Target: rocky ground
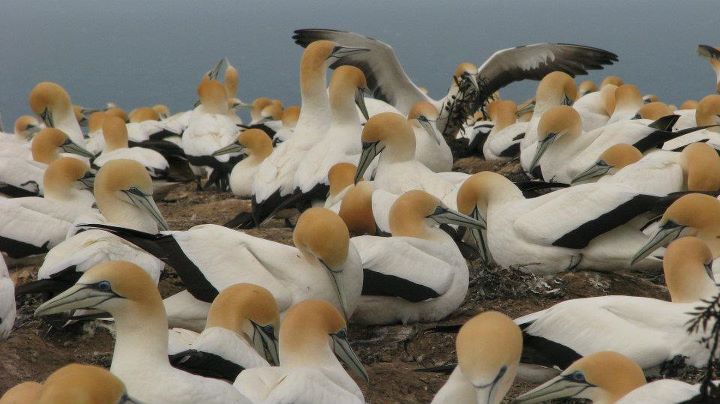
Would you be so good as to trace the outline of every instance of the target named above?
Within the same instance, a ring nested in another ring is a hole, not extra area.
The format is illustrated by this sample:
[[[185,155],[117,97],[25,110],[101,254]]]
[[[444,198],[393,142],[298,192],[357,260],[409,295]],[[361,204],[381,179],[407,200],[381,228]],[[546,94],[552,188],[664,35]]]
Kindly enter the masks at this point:
[[[359,383],[369,403],[406,403],[429,402],[448,376],[438,373],[418,372],[419,369],[439,366],[455,360],[454,335],[436,332],[431,329],[437,325],[461,323],[478,312],[494,309],[515,317],[543,309],[567,299],[614,294],[624,294],[668,299],[667,290],[662,285],[662,275],[618,273],[574,272],[548,278],[540,278],[511,269],[482,267],[478,262],[470,261],[471,273],[470,288],[464,303],[453,315],[439,323],[377,327],[350,326],[351,339],[370,376],[370,384]],[[20,303],[14,331],[8,340],[0,342],[0,393],[21,381],[32,380],[42,381],[53,371],[69,362],[85,362],[110,367],[114,338],[106,328],[79,324],[65,329],[52,327],[31,317],[38,301],[26,300]],[[249,203],[235,198],[229,193],[206,192],[196,193],[193,186],[181,186],[169,193],[158,205],[173,229],[185,229],[204,222],[222,224],[239,211],[249,209]],[[518,173],[515,164],[490,164],[474,157],[457,160],[456,170],[466,172],[492,170],[513,177]],[[288,244],[292,244],[292,232],[279,220],[270,222],[265,228],[248,231],[254,235]],[[41,262],[40,257],[9,264],[12,277],[19,283],[31,280]],[[177,291],[183,286],[170,267],[160,281],[160,290],[164,297]],[[507,398],[512,398],[534,386],[517,382]],[[683,375],[686,380],[698,380],[697,371]]]

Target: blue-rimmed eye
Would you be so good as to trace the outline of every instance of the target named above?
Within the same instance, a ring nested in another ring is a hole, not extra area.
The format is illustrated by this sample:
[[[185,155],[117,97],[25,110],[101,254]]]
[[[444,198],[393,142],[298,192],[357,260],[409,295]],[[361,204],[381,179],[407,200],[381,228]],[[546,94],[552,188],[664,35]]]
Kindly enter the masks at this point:
[[[347,331],[344,329],[342,329],[335,334],[338,338],[343,339],[347,339]]]
[[[568,376],[570,379],[577,382],[585,382],[585,378],[583,373],[579,371],[577,371]]]
[[[111,289],[111,285],[109,281],[102,281],[97,283],[97,289],[101,290],[102,291],[110,291]]]

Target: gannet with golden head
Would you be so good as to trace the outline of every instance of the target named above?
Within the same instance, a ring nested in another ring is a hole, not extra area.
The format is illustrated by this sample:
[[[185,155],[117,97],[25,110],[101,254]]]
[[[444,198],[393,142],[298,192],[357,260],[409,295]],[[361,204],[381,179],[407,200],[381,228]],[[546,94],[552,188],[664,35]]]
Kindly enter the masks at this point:
[[[578,93],[579,97],[582,97],[588,94],[598,91],[598,87],[597,86],[592,80],[583,80],[578,86]]]
[[[694,143],[684,148],[681,152],[656,151],[644,156],[635,147],[625,144],[618,144],[611,147],[604,152],[595,164],[573,179],[573,183],[599,179],[599,183],[613,183],[631,187],[641,193],[660,195],[689,191],[696,192],[712,192],[720,190],[720,158],[714,148],[704,143]]]
[[[236,124],[242,124],[242,120],[235,114],[234,110],[238,108],[246,106],[246,104],[237,97],[239,82],[239,72],[230,62],[226,60],[227,66],[226,66],[223,78],[223,83],[227,94],[227,98],[230,108],[228,116],[229,115]]]
[[[518,156],[520,151],[520,145],[521,141],[524,136],[528,126],[528,122],[517,122],[517,106],[514,102],[507,100],[498,100],[490,103],[486,109],[492,122],[493,126],[483,146],[483,155],[486,160],[506,161]]]
[[[278,403],[283,402],[327,404],[332,403],[364,403],[364,397],[359,387],[343,367],[342,363],[367,383],[368,376],[360,360],[351,348],[348,340],[347,323],[344,317],[334,306],[323,300],[305,300],[294,305],[288,311],[280,327],[279,344],[280,366],[249,369],[241,373],[233,384],[254,402]]]
[[[64,240],[70,228],[79,217],[95,213],[92,205],[96,202],[89,188],[89,167],[85,162],[72,158],[64,157],[52,162],[44,172],[44,197],[25,197],[0,200],[0,210],[4,213],[0,219],[0,250],[15,258],[46,252]]]
[[[235,284],[225,289],[214,299],[209,311],[205,329],[189,345],[178,344],[178,336],[177,329],[170,330],[169,347],[180,345],[183,349],[177,352],[169,351],[171,364],[177,368],[203,376],[223,379],[232,383],[241,371],[252,368],[279,365],[277,339],[277,331],[280,323],[278,307],[271,293],[265,288],[252,284]]]
[[[40,383],[29,381],[18,384],[5,391],[4,393],[0,398],[0,404],[14,404],[35,403],[42,387]]]
[[[632,404],[636,403],[659,404],[684,402],[699,398],[699,384],[691,385],[674,379],[661,379],[647,384],[641,368],[631,358],[613,351],[602,351],[577,360],[558,376],[544,384],[518,397],[514,402],[521,403],[534,403],[563,398],[569,398],[588,399],[597,404]]]
[[[666,141],[662,148],[665,150],[670,150],[677,151],[691,143],[702,141],[708,143],[716,149],[720,149],[720,93],[707,96],[700,100],[695,111],[695,122],[698,127],[707,127],[690,133],[681,133],[673,139]]]
[[[133,110],[127,115],[127,119],[123,119],[127,124],[128,138],[130,141],[138,143],[146,141],[159,135],[164,138],[167,135],[179,133],[171,130],[167,134],[167,126],[165,122],[161,121],[160,113],[153,107],[141,107]],[[121,119],[126,117],[118,116]]]
[[[102,134],[105,140],[105,145],[101,154],[94,159],[93,164],[99,167],[101,167],[109,161],[120,159],[126,159],[136,161],[144,166],[152,178],[157,179],[166,178],[168,173],[169,165],[166,159],[159,153],[153,150],[141,147],[128,148],[128,130],[126,124],[122,119],[112,116],[108,116],[103,118],[102,129]]]
[[[605,125],[616,122],[631,119],[636,115],[638,111],[643,105],[643,99],[641,94],[637,87],[631,84],[623,84],[616,89],[615,94],[615,106],[611,116]]]
[[[668,248],[662,264],[671,302],[651,298],[631,296],[605,296],[568,300],[555,305],[548,309],[522,317],[516,320],[526,334],[525,343],[527,351],[522,363],[543,367],[547,369],[566,367],[580,356],[586,356],[600,351],[613,350],[631,358],[648,372],[655,372],[666,362],[680,356],[685,357],[685,363],[692,366],[704,366],[711,352],[696,336],[687,336],[687,324],[693,317],[692,313],[701,300],[717,295],[719,290],[709,272],[712,255],[707,245],[698,238],[688,237],[676,240]]]
[[[4,258],[0,257],[0,341],[6,339],[9,335],[14,325],[16,314],[15,291],[15,286],[13,281],[10,277]]]
[[[720,50],[715,47],[707,45],[698,45],[698,54],[709,62],[716,74],[716,92],[720,95]]]
[[[477,315],[468,321],[461,327],[456,340],[456,348],[458,364],[447,381],[434,397],[432,403],[439,404],[445,403],[470,404],[499,404],[512,386],[518,367],[522,351],[523,339],[519,327],[506,315],[492,310]]]
[[[70,98],[64,88],[57,84],[52,82],[41,82],[34,87],[30,92],[28,100],[31,110],[36,114],[41,117],[47,127],[53,127],[62,131],[77,145],[84,146],[85,142],[81,128],[76,118]]]
[[[325,202],[324,207],[332,210],[336,213],[339,211],[340,205],[345,195],[354,188],[354,179],[357,168],[353,163],[336,163],[328,170],[328,182],[329,188]]]
[[[467,264],[452,238],[445,232],[437,227],[441,224],[452,224],[465,227],[479,228],[483,226],[481,222],[447,208],[439,199],[423,191],[417,190],[407,192],[398,198],[392,206],[389,216],[391,237],[364,236],[354,237],[351,242],[357,249],[362,260],[363,276],[362,295],[352,320],[364,324],[382,324],[423,322],[440,320],[456,310],[464,299],[467,291],[469,279]]]
[[[157,283],[165,264],[139,248],[110,233],[101,230],[91,229],[72,235],[50,250],[38,271],[38,282],[20,286],[17,293],[55,293],[66,289],[86,271],[99,263],[120,259],[133,262],[147,270],[153,280]],[[94,185],[94,194],[102,217],[91,217],[78,219],[79,224],[99,221],[104,223],[136,230],[156,233],[159,230],[167,230],[167,225],[152,198],[152,181],[143,166],[133,160],[114,160],[109,162],[98,171]]]
[[[0,131],[0,157],[4,156],[13,157],[31,158],[30,146],[33,136],[45,127],[35,117],[27,115],[22,115],[16,119],[14,126],[14,133],[10,134],[4,134]]]
[[[297,157],[302,160],[297,167],[294,176],[294,185],[303,203],[310,203],[325,200],[328,192],[328,172],[334,164],[343,162],[356,164],[360,156],[362,149],[360,138],[363,127],[357,112],[356,103],[366,116],[367,114],[364,103],[364,93],[367,87],[367,82],[361,70],[351,66],[341,66],[334,71],[330,84],[329,91],[330,104],[332,116],[331,124],[323,138],[302,155]]]
[[[654,121],[663,117],[674,114],[674,112],[668,105],[662,102],[651,102],[643,105],[637,112],[637,113],[633,119],[647,119],[651,121]]]
[[[125,385],[129,394],[142,402],[207,403],[250,402],[243,394],[225,382],[198,376],[173,368],[168,361],[168,325],[161,297],[153,281],[141,267],[126,261],[108,261],[92,268],[82,275],[72,287],[37,308],[35,315],[42,316],[80,309],[93,309],[108,312],[114,319],[116,327],[116,339],[111,370]]]
[[[524,270],[535,273],[555,273],[572,269],[590,268],[603,271],[616,271],[630,268],[630,258],[648,239],[640,230],[643,223],[648,220],[664,197],[642,194],[630,188],[613,184],[584,184],[559,190],[536,198],[526,199],[518,187],[502,175],[490,172],[480,172],[467,179],[457,193],[458,212],[487,221],[486,240],[481,240],[475,235],[479,250],[487,249],[495,262],[504,267],[521,266]],[[643,267],[658,268],[660,263],[651,259],[642,262]]]
[[[318,41],[307,47],[300,61],[300,88],[302,105],[299,116],[291,137],[277,146],[273,152],[260,166],[253,187],[253,218],[256,226],[265,221],[295,190],[295,173],[302,159],[297,157],[304,155],[324,137],[333,121],[326,86],[326,69],[341,57],[367,51],[363,49],[341,46],[331,41]]]
[[[331,68],[346,64],[361,68],[372,84],[371,90],[376,98],[396,108],[399,113],[407,115],[414,104],[421,101],[429,101],[442,113],[435,126],[443,136],[454,137],[453,131],[460,128],[479,106],[484,105],[501,88],[513,82],[528,79],[538,80],[546,74],[559,70],[573,75],[586,73],[586,69],[595,69],[618,60],[615,54],[596,48],[571,44],[538,43],[500,50],[491,55],[479,68],[470,63],[462,63],[456,69],[448,96],[441,100],[432,100],[406,75],[391,46],[381,41],[352,32],[324,29],[303,29],[295,31],[295,43],[305,47],[320,40],[331,40],[343,45],[366,48],[370,52],[345,56]],[[452,88],[460,87],[463,91],[456,95]]]
[[[423,164],[435,172],[447,172],[452,170],[452,153],[444,138],[437,129],[435,123],[439,117],[438,111],[434,105],[426,101],[422,101],[414,104],[408,115],[408,120],[411,124],[415,135],[416,140],[415,159]]]
[[[537,129],[537,146],[531,161],[528,172],[535,173],[540,169],[541,178],[549,182],[569,183],[570,181],[564,169],[568,161],[589,145],[593,139],[589,134],[583,133],[581,115],[571,106],[554,106],[544,113],[539,121]]]
[[[69,364],[55,371],[46,379],[38,391],[35,403],[40,404],[100,404],[111,403],[115,404],[136,403],[134,399],[128,396],[125,386],[121,380],[106,369],[91,365],[79,364]]]
[[[95,111],[88,118],[88,122],[87,126],[88,130],[88,138],[86,144],[86,149],[95,155],[101,153],[105,146],[105,140],[102,131],[103,122],[106,114],[106,111]]]
[[[224,165],[232,158],[229,154],[213,156],[214,152],[233,143],[237,138],[240,129],[228,114],[229,109],[225,87],[218,81],[204,78],[198,86],[198,92],[200,99],[200,105],[194,109],[190,117],[188,126],[183,133],[181,145],[191,164],[197,167],[209,167],[213,170],[214,180],[221,189],[226,188],[231,167]]]
[[[245,198],[250,198],[252,195],[252,185],[260,165],[273,151],[272,142],[268,134],[260,129],[247,129],[239,134],[235,142],[214,152],[213,156],[222,155],[228,153],[240,153],[246,156],[234,166],[231,172],[229,181],[231,190],[235,195]]]
[[[584,129],[588,131],[603,126],[614,112],[616,100],[615,93],[619,85],[617,80],[611,78],[615,76],[610,76],[603,81],[599,89],[581,96],[573,103],[573,107],[578,111],[583,119],[584,125]]]
[[[341,218],[329,210],[322,208],[310,208],[300,215],[293,233],[294,247],[259,238],[221,226],[208,224],[196,226],[188,230],[161,235],[142,233],[122,228],[97,225],[88,226],[106,229],[162,259],[178,272],[187,290],[165,299],[171,325],[195,330],[203,328],[210,303],[220,291],[235,283],[253,283],[265,287],[273,294],[281,311],[285,312],[293,303],[310,298],[322,298],[332,303],[349,318],[355,309],[362,287],[361,259],[354,245],[350,243],[348,230]]]
[[[406,119],[400,115],[393,113],[381,113],[370,118],[364,127],[362,133],[363,148],[356,175],[356,181],[362,178],[375,157],[379,155],[379,159],[374,179],[374,185],[376,189],[381,189],[399,195],[407,191],[416,189],[423,190],[443,200],[450,195],[457,186],[457,181],[452,181],[440,174],[434,172],[415,159],[415,151],[416,141],[412,127]]]

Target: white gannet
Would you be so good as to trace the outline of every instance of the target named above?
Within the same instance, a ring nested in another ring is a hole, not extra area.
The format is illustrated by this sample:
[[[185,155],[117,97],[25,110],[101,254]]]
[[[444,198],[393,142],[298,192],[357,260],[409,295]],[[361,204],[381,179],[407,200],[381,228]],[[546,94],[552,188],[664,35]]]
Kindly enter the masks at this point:
[[[458,404],[499,404],[512,386],[518,368],[522,350],[523,338],[519,327],[506,315],[492,310],[477,315],[468,321],[461,327],[456,339],[456,348],[458,363],[447,381],[434,397],[432,403],[437,404],[453,403]]]
[[[706,142],[716,149],[720,150],[720,123],[720,94],[713,94],[705,97],[699,102],[695,111],[695,122],[699,127],[708,126],[712,126],[705,128],[682,135],[678,134],[678,136],[665,142],[662,148],[665,150],[670,150],[677,151],[691,143],[696,142]]]
[[[189,123],[182,136],[181,145],[188,159],[193,166],[200,167],[209,167],[213,170],[210,182],[218,185],[220,189],[225,189],[228,184],[228,176],[232,167],[227,167],[225,163],[229,163],[230,155],[213,156],[214,152],[234,142],[237,138],[240,129],[228,114],[229,109],[225,87],[220,82],[204,78],[197,88],[200,99],[200,105],[193,110],[189,119]]]
[[[407,192],[398,198],[392,206],[389,216],[391,237],[364,236],[354,237],[351,241],[358,251],[362,260],[363,276],[362,295],[351,321],[366,324],[382,324],[423,322],[440,320],[456,310],[464,300],[468,288],[469,276],[467,264],[452,238],[437,226],[442,223],[479,228],[484,224],[476,220],[449,209],[437,198],[423,191],[416,190]]]
[[[159,113],[154,108],[148,107],[141,107],[133,110],[127,115],[127,121],[128,139],[132,142],[141,143],[159,136],[164,139],[177,133],[168,130],[165,123],[161,121]]]
[[[151,107],[151,108],[157,112],[161,120],[166,119],[171,115],[169,107],[163,104],[156,104]],[[227,74],[227,69],[226,71],[226,76]]]
[[[40,404],[101,404],[110,403],[115,404],[136,403],[137,401],[128,396],[126,388],[122,381],[106,369],[97,366],[74,363],[65,366],[53,372],[42,384],[33,403]]]
[[[478,240],[479,234],[474,234],[479,250],[487,249],[494,261],[503,267],[518,266],[529,272],[546,274],[559,272],[575,268],[605,271],[616,271],[630,268],[630,258],[648,239],[640,230],[641,224],[634,223],[633,219],[655,209],[654,205],[663,201],[663,197],[643,194],[618,184],[585,184],[563,189],[531,199],[524,198],[521,191],[511,181],[499,174],[488,172],[480,172],[467,179],[462,185],[457,195],[458,212],[480,219],[484,218],[487,224],[487,240]],[[659,262],[647,259],[642,266],[649,268],[659,268]]]
[[[711,350],[703,344],[697,336],[688,336],[687,325],[701,300],[712,299],[719,291],[709,272],[713,254],[704,242],[697,238],[686,237],[673,242],[667,249],[663,264],[666,283],[671,298],[671,302],[650,298],[631,296],[605,296],[568,300],[557,304],[548,309],[522,317],[516,320],[526,334],[523,363],[549,368],[563,368],[578,357],[606,350],[617,351],[631,358],[647,371],[653,373],[665,362],[682,356],[688,365],[699,367],[707,363]]]
[[[452,193],[457,186],[457,182],[450,181],[440,174],[434,172],[415,159],[415,133],[406,118],[394,113],[389,112],[376,115],[370,118],[365,125],[362,132],[363,149],[356,174],[356,181],[362,178],[375,156],[380,155],[373,183],[376,189],[381,189],[399,195],[411,190],[418,189],[423,190],[442,200]],[[468,176],[461,173],[453,173],[462,176]]]
[[[295,105],[284,108],[281,120],[282,126],[278,129],[273,137],[273,145],[284,142],[289,139],[292,135],[300,114],[300,107]]]
[[[653,94],[646,94],[642,96],[642,100],[643,104],[646,104],[654,102],[658,102],[661,100],[660,99],[657,95]]]
[[[36,403],[37,398],[42,387],[42,384],[32,381],[28,381],[16,385],[7,390],[0,398],[0,404],[13,404],[32,403]]]
[[[343,56],[366,51],[365,49],[343,47],[331,41],[319,41],[307,47],[300,61],[300,89],[302,105],[297,123],[290,138],[277,145],[272,154],[262,162],[253,185],[252,214],[255,224],[260,225],[279,208],[284,200],[291,196],[294,190],[294,176],[303,155],[322,139],[332,122],[331,112],[326,87],[326,71],[329,66]]]
[[[123,228],[94,225],[88,226],[106,229],[135,244],[161,259],[176,270],[187,289],[165,300],[171,325],[195,330],[203,328],[210,303],[218,292],[235,283],[253,283],[264,287],[272,293],[283,312],[298,301],[311,298],[321,298],[332,303],[348,317],[354,312],[362,287],[361,259],[354,245],[350,243],[348,228],[339,216],[324,208],[310,208],[300,215],[293,233],[294,247],[259,238],[221,226],[208,224],[196,226],[188,230],[158,235],[136,232]]]
[[[260,165],[273,151],[272,141],[266,132],[260,129],[248,129],[239,133],[235,142],[216,151],[211,155],[217,156],[229,153],[239,153],[247,155],[233,167],[229,178],[230,188],[233,194],[245,198],[250,198],[252,195],[252,186]]]
[[[113,116],[106,116],[103,121],[102,128],[102,134],[105,140],[105,144],[102,153],[93,160],[93,164],[98,167],[101,167],[109,161],[119,159],[126,159],[136,161],[144,166],[152,178],[157,179],[166,178],[168,174],[169,165],[165,158],[159,153],[154,150],[141,147],[128,148],[128,131],[125,122],[120,118]]]
[[[537,387],[517,397],[513,403],[539,403],[561,398],[573,398],[590,400],[596,404],[615,404],[633,390],[646,385],[646,380],[641,367],[631,359],[617,352],[604,350],[577,360],[570,365],[556,377]],[[652,404],[646,401],[638,401],[644,403]]]
[[[324,207],[329,209],[336,213],[340,210],[341,203],[347,193],[354,188],[354,179],[357,168],[354,164],[348,163],[338,163],[329,168],[327,176],[329,187]]]
[[[3,257],[0,256],[0,340],[6,339],[9,335],[14,325],[16,314],[15,291],[15,286],[13,280],[10,278],[8,270]]]
[[[0,156],[5,156],[18,157],[30,159],[31,155],[30,147],[33,136],[44,127],[35,117],[27,115],[22,115],[15,120],[14,127],[14,134],[4,134],[0,131]]]
[[[711,192],[720,190],[720,158],[714,148],[704,143],[694,143],[684,148],[682,152],[656,151],[643,157],[639,150],[628,144],[618,144],[611,147],[601,154],[597,162],[573,179],[573,183],[596,179],[601,183],[614,183],[629,186],[641,193],[660,195],[666,195],[675,192],[687,191],[700,192]]]
[[[720,49],[707,45],[698,45],[698,54],[709,62],[716,74],[716,92],[720,94]]]
[[[38,281],[18,287],[18,294],[35,293],[56,293],[69,287],[86,271],[95,265],[110,260],[124,260],[133,262],[147,270],[156,284],[164,267],[164,263],[136,246],[102,230],[91,229],[73,235],[50,250],[38,271]],[[104,223],[155,233],[160,229],[166,230],[167,226],[152,198],[152,181],[143,166],[133,160],[112,160],[98,171],[94,185],[94,193],[98,207],[103,216],[100,221]],[[99,218],[88,218],[88,221],[97,221]]]
[[[126,113],[122,108],[114,107],[106,110],[93,112],[89,117],[87,126],[88,130],[86,142],[86,149],[95,155],[101,153],[105,146],[105,141],[102,129],[103,123],[106,116],[114,116],[120,119],[124,122],[128,122],[128,117]]]
[[[63,157],[51,163],[45,171],[43,183],[44,187],[44,197],[27,197],[7,199],[0,199],[0,211],[4,212],[0,220],[0,250],[15,258],[46,252],[64,240],[70,228],[79,217],[97,212],[91,208],[95,201],[87,183],[89,167],[86,163],[73,158]]]
[[[242,372],[233,384],[255,403],[312,403],[316,404],[347,403],[360,404],[366,402],[359,387],[342,366],[341,362],[357,375],[367,382],[368,376],[360,360],[352,350],[348,341],[347,326],[346,321],[334,306],[322,300],[306,300],[295,305],[289,309],[280,327],[279,346],[280,366],[254,368]]]
[[[669,115],[673,115],[674,111],[666,104],[662,102],[651,102],[643,105],[637,112],[633,119],[647,119],[651,121],[654,121]]]
[[[279,364],[277,340],[277,331],[280,323],[278,307],[271,293],[263,287],[251,284],[236,284],[224,289],[214,300],[209,311],[205,329],[189,344],[182,351],[175,353],[170,351],[170,363],[175,367],[198,375],[223,379],[232,383],[241,371],[252,368]],[[181,334],[170,332],[170,346],[179,345],[171,341]]]
[[[41,195],[43,191],[43,176],[48,164],[61,157],[61,153],[67,153],[67,157],[79,156],[84,161],[93,155],[71,141],[62,131],[54,128],[45,128],[38,132],[33,138],[31,145],[32,161],[20,156],[0,156],[0,193],[12,197]]]
[[[80,146],[84,146],[85,142],[83,134],[74,112],[68,93],[62,87],[55,83],[49,82],[41,82],[34,87],[30,92],[28,101],[32,111],[41,117],[47,127],[53,127],[62,131],[76,144]]]
[[[239,82],[239,71],[226,59],[226,66],[223,78],[223,84],[226,90],[227,98],[230,107],[228,114],[235,123],[240,125],[244,122],[235,114],[235,108],[243,107],[246,104],[237,97]]]
[[[578,86],[578,93],[579,97],[583,97],[584,96],[588,94],[593,93],[598,91],[598,88],[596,84],[591,80],[583,80]],[[577,100],[579,101],[580,98]]]
[[[580,114],[584,121],[584,129],[589,131],[605,125],[614,111],[616,99],[615,94],[617,89],[620,84],[616,85],[616,80],[604,80],[602,85],[599,91],[592,92],[577,99],[572,105]]]
[[[412,125],[416,140],[415,159],[423,164],[435,172],[448,172],[452,170],[452,166],[453,160],[452,153],[444,138],[438,131],[434,123],[439,117],[437,109],[430,102],[422,101],[417,103],[413,106],[408,114],[408,119]]]
[[[344,162],[356,164],[362,151],[361,136],[362,128],[360,118],[357,112],[356,102],[364,115],[368,115],[365,108],[363,94],[368,84],[361,70],[352,66],[341,66],[335,70],[330,81],[329,96],[332,118],[330,126],[322,138],[306,152],[296,158],[302,159],[296,169],[293,181],[300,204],[305,205],[326,199],[328,188],[328,172],[334,164]]]
[[[654,404],[672,404],[684,402],[700,396],[700,384],[691,385],[682,381],[670,379],[661,379],[638,387],[618,400],[616,404],[633,404],[637,403]]]
[[[125,261],[109,261],[91,268],[70,288],[37,308],[34,315],[42,316],[80,309],[95,309],[111,313],[116,327],[116,339],[111,370],[126,386],[129,394],[142,402],[153,403],[196,403],[201,401],[208,403],[250,403],[245,396],[231,385],[222,381],[198,376],[173,368],[168,361],[168,324],[160,295],[153,281],[142,268]]]
[[[363,70],[370,84],[370,88],[374,97],[393,106],[402,114],[407,115],[414,104],[421,101],[427,101],[433,103],[443,116],[449,114],[451,119],[443,118],[436,122],[437,128],[443,136],[454,136],[453,130],[459,129],[467,117],[472,115],[478,107],[482,105],[499,89],[513,82],[528,79],[538,80],[552,71],[560,70],[573,75],[586,74],[588,69],[601,69],[603,65],[611,64],[618,59],[615,54],[601,49],[579,45],[567,44],[542,43],[520,46],[501,50],[494,53],[478,68],[473,65],[471,70],[465,69],[471,64],[462,64],[456,70],[448,97],[437,101],[430,98],[408,77],[390,45],[380,41],[356,33],[326,29],[303,29],[295,31],[293,38],[298,45],[305,46],[320,40],[330,40],[342,45],[361,47],[370,50],[366,53],[347,55],[330,67],[332,68],[346,64],[353,65]],[[463,92],[452,99],[452,86],[458,86],[464,89],[475,87],[475,92]]]
[[[611,124],[615,122],[632,119],[643,105],[643,100],[640,92],[637,87],[631,84],[622,84],[615,91],[615,98],[614,109],[606,124]]]
[[[492,121],[493,125],[483,146],[483,155],[486,160],[501,161],[507,161],[518,156],[520,151],[520,146],[521,140],[524,136],[528,126],[528,122],[517,122],[517,106],[514,102],[507,100],[499,100],[488,103],[487,110],[489,116]]]

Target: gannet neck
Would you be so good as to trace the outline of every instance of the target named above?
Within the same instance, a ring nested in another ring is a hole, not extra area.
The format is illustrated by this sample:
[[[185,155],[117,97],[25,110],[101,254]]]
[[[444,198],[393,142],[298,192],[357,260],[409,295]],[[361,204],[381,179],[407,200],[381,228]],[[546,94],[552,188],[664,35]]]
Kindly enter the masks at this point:
[[[170,366],[168,359],[168,339],[167,334],[168,324],[164,307],[158,295],[156,299],[152,299],[147,302],[133,302],[120,311],[111,313],[115,319],[116,329],[116,339],[111,370],[115,371],[123,368],[132,368],[152,366]]]
[[[31,145],[31,149],[33,160],[41,163],[48,164],[58,159],[60,155],[59,151],[59,147],[67,140],[67,136],[61,131],[55,128],[45,128],[38,133],[33,139]]]
[[[494,125],[492,131],[494,134],[513,124],[517,121],[517,105],[511,101],[502,100],[500,101],[492,101],[488,107],[488,114]]]
[[[714,148],[705,143],[693,143],[683,149],[680,159],[680,163],[686,177],[686,182],[688,191],[699,192],[710,192],[715,191],[720,188],[720,158]]]
[[[103,130],[103,134],[105,141],[105,152],[109,152],[120,149],[127,148],[128,146],[128,133],[126,125],[122,119],[113,116],[109,116],[104,118],[102,126]]]
[[[706,125],[715,125],[720,124],[720,94],[713,94],[705,97],[698,103],[695,116],[697,125],[701,126]],[[706,128],[707,130],[720,133],[720,128],[716,127]]]
[[[303,54],[300,64],[300,83],[301,101],[302,107],[298,121],[298,124],[303,125],[303,121],[320,117],[329,117],[330,109],[326,88],[326,71],[329,66],[329,58],[335,43],[328,41],[317,41],[309,45]]]
[[[334,124],[350,125],[360,125],[360,121],[355,104],[355,95],[358,89],[366,86],[359,81],[364,82],[364,74],[358,69],[351,66],[342,66],[334,71],[329,88],[329,98],[333,121]]]
[[[636,114],[639,109],[643,106],[642,95],[635,85],[625,84],[616,89],[615,94],[615,107],[611,119],[628,119]]]
[[[711,298],[718,294],[718,288],[706,269],[706,265],[710,265],[713,258],[712,253],[706,244],[701,240],[695,237],[683,237],[672,242],[667,248],[663,262],[665,280],[671,297],[671,301],[675,303],[688,303]]]
[[[602,99],[606,114],[610,116],[614,113],[616,106],[616,99],[615,94],[617,90],[617,86],[613,84],[607,84],[602,86],[600,93]]]

